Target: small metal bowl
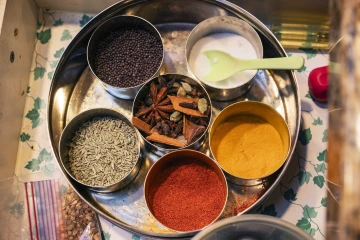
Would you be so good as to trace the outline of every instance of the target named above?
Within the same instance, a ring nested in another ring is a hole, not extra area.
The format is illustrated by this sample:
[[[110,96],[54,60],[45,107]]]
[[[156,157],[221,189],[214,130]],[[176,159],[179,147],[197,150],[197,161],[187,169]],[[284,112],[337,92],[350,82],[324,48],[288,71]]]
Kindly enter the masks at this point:
[[[231,117],[242,114],[245,115],[254,115],[263,119],[273,126],[279,133],[283,143],[284,153],[285,157],[284,157],[283,161],[278,168],[268,175],[264,176],[260,176],[257,178],[242,178],[234,175],[230,173],[222,167],[221,167],[224,172],[227,179],[232,182],[236,184],[241,185],[251,186],[260,184],[274,173],[280,169],[285,162],[289,158],[289,154],[291,143],[290,136],[290,132],[286,122],[283,118],[275,109],[268,105],[260,102],[248,101],[235,103],[223,109],[215,119],[210,129],[209,144],[210,150],[213,157],[216,161],[216,157],[214,154],[212,143],[212,139],[217,128],[224,122]]]
[[[110,109],[102,108],[98,108],[96,109],[92,109],[81,113],[75,117],[67,124],[62,133],[60,138],[59,145],[59,152],[61,164],[67,173],[73,180],[82,185],[89,188],[90,190],[98,192],[107,193],[115,191],[120,189],[124,187],[134,179],[137,175],[141,166],[142,160],[140,148],[141,146],[137,132],[128,119],[120,113]],[[80,126],[86,122],[97,117],[110,117],[116,119],[120,119],[133,128],[136,135],[137,143],[138,154],[136,163],[132,168],[130,172],[121,179],[114,183],[110,185],[104,186],[94,186],[85,184],[75,178],[75,177],[71,172],[66,166],[68,147],[67,145],[72,137],[74,133]]]
[[[150,199],[150,192],[151,185],[162,170],[167,166],[175,161],[179,162],[183,159],[195,159],[205,164],[214,171],[219,178],[223,186],[225,196],[223,208],[216,218],[210,223],[206,226],[201,229],[199,229],[189,232],[185,233],[193,234],[205,228],[215,222],[222,214],[225,208],[228,196],[228,187],[226,179],[222,170],[217,162],[211,159],[211,158],[200,152],[192,150],[179,150],[165,155],[158,160],[154,164],[150,169],[145,179],[144,186],[144,194],[146,203],[149,210],[153,217],[156,219],[151,208]],[[175,230],[170,228],[158,220],[161,224],[170,229],[177,232],[181,232],[182,231]],[[183,204],[180,201],[179,204]]]
[[[241,83],[237,86],[233,88],[222,88],[216,83],[212,84],[206,83],[200,79],[196,77],[192,69],[190,68],[189,61],[190,54],[193,47],[200,39],[214,33],[234,33],[244,37],[252,44],[257,54],[257,58],[263,58],[263,48],[261,40],[259,36],[255,30],[249,24],[242,20],[238,18],[227,16],[217,16],[205,20],[198,24],[191,32],[187,40],[186,45],[186,53],[185,51],[186,59],[186,63],[189,71],[192,77],[198,80],[206,88],[212,100],[226,101],[234,99],[241,96],[243,94],[251,87],[253,82],[252,80],[255,75],[248,79],[244,79],[245,83]],[[224,50],[222,49],[210,49],[213,50]]]
[[[205,141],[205,137],[210,125],[212,115],[212,111],[210,111],[209,118],[209,123],[206,128],[204,133],[199,136],[198,139],[191,144],[186,146],[185,148],[179,148],[173,147],[158,143],[155,144],[147,140],[141,131],[140,134],[145,143],[145,145],[150,151],[159,156],[162,156],[173,151],[181,149],[190,149],[197,150],[202,146]],[[171,81],[174,77],[178,80],[180,80],[190,84],[190,85],[195,86],[203,91],[204,91],[204,97],[207,101],[212,110],[212,106],[210,98],[205,88],[195,80],[183,75],[177,74],[167,74],[161,75],[167,82]],[[132,112],[132,116],[134,116],[138,109],[140,100],[144,99],[146,95],[150,88],[150,84],[157,79],[157,76],[143,85],[136,96],[133,105]]]
[[[164,49],[162,44],[162,58],[157,70],[149,79],[144,79],[143,83],[136,86],[125,88],[121,88],[109,85],[100,79],[96,74],[94,70],[94,66],[96,50],[99,41],[103,40],[106,37],[112,32],[120,29],[124,27],[134,27],[141,28],[149,32],[153,35],[159,38],[160,41],[163,42],[161,36],[157,29],[151,23],[144,19],[137,16],[125,15],[121,15],[112,18],[106,21],[99,26],[97,28],[93,33],[88,43],[87,50],[87,59],[89,67],[94,75],[98,78],[104,87],[108,92],[116,97],[123,99],[133,99],[142,85],[147,81],[160,73],[161,68],[164,58]]]
[[[256,240],[271,239],[306,240],[315,240],[310,235],[300,228],[288,222],[276,217],[258,214],[247,214],[244,215],[223,219],[210,226],[191,239],[194,240],[227,240],[231,239],[244,240]]]

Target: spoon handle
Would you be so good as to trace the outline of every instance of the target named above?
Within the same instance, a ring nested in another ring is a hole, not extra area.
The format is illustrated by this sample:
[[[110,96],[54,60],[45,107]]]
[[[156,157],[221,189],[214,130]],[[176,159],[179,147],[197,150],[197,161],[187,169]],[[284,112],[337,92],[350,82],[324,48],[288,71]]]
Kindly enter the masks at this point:
[[[293,69],[291,70],[301,69],[304,65],[304,58],[300,56],[292,56],[290,57],[272,58],[264,59],[244,60],[240,60],[239,65],[239,71],[245,70],[258,69]]]

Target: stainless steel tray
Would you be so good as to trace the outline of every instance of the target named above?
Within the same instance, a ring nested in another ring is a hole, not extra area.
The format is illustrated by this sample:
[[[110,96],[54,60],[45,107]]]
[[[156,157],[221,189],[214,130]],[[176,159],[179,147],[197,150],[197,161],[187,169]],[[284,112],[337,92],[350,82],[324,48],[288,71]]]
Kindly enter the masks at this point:
[[[128,0],[117,3],[99,14],[88,23],[71,42],[65,51],[54,74],[53,80],[49,95],[48,115],[48,130],[55,156],[59,162],[58,146],[59,138],[64,127],[77,114],[88,109],[99,107],[105,107],[114,109],[129,117],[131,116],[132,101],[118,99],[107,93],[88,68],[86,58],[86,47],[91,34],[97,26],[110,17],[123,14],[135,15],[145,18],[156,26],[162,35],[165,48],[165,72],[188,75],[184,53],[185,41],[192,28],[198,23],[207,18],[220,15],[236,16],[248,22],[257,30],[263,43],[265,58],[285,56],[285,52],[271,32],[256,18],[241,8],[225,1],[217,0],[185,0],[181,1],[161,0]],[[255,78],[254,84],[250,90],[240,98],[230,102],[219,102],[213,101],[213,116],[217,115],[221,109],[236,101],[251,100],[263,102],[272,106],[286,119],[291,133],[291,153],[284,166],[270,178],[259,185],[250,187],[239,186],[229,183],[229,197],[226,209],[223,217],[250,212],[256,210],[275,188],[289,165],[289,161],[295,146],[300,124],[300,102],[297,83],[293,71],[259,71]],[[188,237],[196,233],[178,233],[169,231],[155,221],[146,207],[143,191],[143,184],[146,173],[153,162],[157,160],[157,156],[144,150],[146,158],[136,179],[124,189],[113,193],[107,194],[94,193],[78,185],[62,170],[69,182],[85,201],[101,215],[119,227],[144,235],[156,237],[173,238]],[[204,144],[200,150],[209,155],[208,144]]]

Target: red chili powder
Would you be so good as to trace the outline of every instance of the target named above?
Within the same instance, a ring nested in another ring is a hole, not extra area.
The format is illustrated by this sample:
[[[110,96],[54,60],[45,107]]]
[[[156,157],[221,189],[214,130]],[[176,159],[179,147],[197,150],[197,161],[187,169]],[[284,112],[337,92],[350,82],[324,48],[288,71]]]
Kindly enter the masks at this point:
[[[225,200],[225,191],[220,179],[213,170],[200,161],[195,159],[188,159],[184,160],[178,160],[171,164],[165,167],[152,184],[149,189],[150,199],[150,206],[155,217],[166,226],[172,229],[180,231],[189,231],[201,229],[209,224],[221,213]]]

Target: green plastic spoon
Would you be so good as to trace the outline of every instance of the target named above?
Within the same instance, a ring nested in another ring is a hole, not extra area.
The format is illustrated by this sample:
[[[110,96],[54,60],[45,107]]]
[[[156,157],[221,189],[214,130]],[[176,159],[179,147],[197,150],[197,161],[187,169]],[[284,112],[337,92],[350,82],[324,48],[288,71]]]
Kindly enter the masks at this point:
[[[277,58],[259,59],[239,59],[232,56],[222,51],[216,50],[211,50],[203,52],[210,61],[211,69],[209,73],[202,79],[206,81],[213,82],[220,81],[225,79],[239,72],[244,70],[263,69],[283,69],[290,70],[301,69],[304,65],[304,58],[300,56],[284,57]]]

